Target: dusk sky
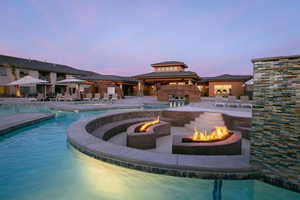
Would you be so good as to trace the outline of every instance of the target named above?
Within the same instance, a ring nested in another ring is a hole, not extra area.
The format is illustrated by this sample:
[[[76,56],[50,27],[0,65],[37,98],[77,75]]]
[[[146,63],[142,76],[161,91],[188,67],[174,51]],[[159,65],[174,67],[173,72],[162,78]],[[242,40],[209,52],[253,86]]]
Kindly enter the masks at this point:
[[[257,57],[280,56],[296,54],[300,54],[300,0],[253,0],[249,1],[237,0],[217,0],[213,1],[189,0],[109,0],[105,1],[97,0],[1,0],[1,9],[0,54],[34,59],[68,65],[86,70],[90,70],[105,74],[133,75],[151,72],[150,64],[170,60],[183,61],[189,66],[189,70],[197,72],[199,76],[210,76],[224,74],[252,74],[252,65],[250,60]]]

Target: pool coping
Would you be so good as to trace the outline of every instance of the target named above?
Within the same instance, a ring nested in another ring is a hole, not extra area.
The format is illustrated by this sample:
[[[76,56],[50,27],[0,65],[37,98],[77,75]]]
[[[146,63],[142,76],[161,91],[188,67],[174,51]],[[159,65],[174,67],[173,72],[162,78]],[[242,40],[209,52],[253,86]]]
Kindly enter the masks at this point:
[[[83,112],[88,111],[99,111],[103,110],[120,109],[139,109],[143,108],[143,106],[139,106],[123,105],[118,104],[114,105],[113,104],[111,105],[87,105],[81,104],[83,105],[77,104],[59,104],[57,105],[53,104],[49,104],[47,105],[49,109],[63,111]]]
[[[245,161],[241,162],[241,156],[230,156],[230,158],[239,162],[240,166],[237,166],[235,162],[228,164],[227,167],[222,166],[217,162],[213,163],[214,158],[223,159],[224,163],[229,156],[215,156],[212,160],[212,156],[209,160],[207,156],[202,156],[199,163],[199,156],[191,155],[173,154],[153,152],[145,151],[118,145],[112,144],[94,136],[86,130],[86,126],[91,122],[98,119],[112,115],[120,114],[126,112],[114,112],[95,116],[90,118],[77,121],[72,124],[68,129],[68,133],[67,138],[69,143],[81,152],[100,160],[125,167],[142,171],[168,175],[184,177],[218,179],[220,178],[225,179],[253,179],[259,177],[260,173],[257,167],[251,165]],[[134,111],[137,112],[146,112],[144,111]],[[205,159],[207,159],[207,163],[205,163]]]
[[[5,115],[2,116],[2,120],[7,121],[10,119],[8,118],[13,118],[18,119],[18,120],[11,122],[4,123],[0,123],[0,136],[2,136],[10,132],[11,131],[30,125],[35,123],[50,119],[55,117],[55,114],[51,113],[41,113],[37,112],[33,113],[29,113],[25,112],[27,113],[20,113]]]

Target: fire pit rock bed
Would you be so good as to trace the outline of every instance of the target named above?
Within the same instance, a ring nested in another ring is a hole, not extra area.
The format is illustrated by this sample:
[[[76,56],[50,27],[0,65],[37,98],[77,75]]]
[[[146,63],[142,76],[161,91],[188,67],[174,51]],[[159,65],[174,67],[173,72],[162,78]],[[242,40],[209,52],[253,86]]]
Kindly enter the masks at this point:
[[[138,130],[145,122],[135,124],[131,126],[127,129],[127,146],[139,149],[151,149],[156,147],[156,139],[159,137],[170,135],[170,123],[164,121],[160,121],[159,124],[156,124],[151,126],[144,132],[138,132]]]
[[[172,153],[179,154],[205,155],[240,155],[241,153],[241,140],[242,138],[240,133],[236,131],[229,131],[233,134],[228,138],[224,140],[213,142],[184,142],[183,139],[187,136],[182,136],[178,135],[173,137],[172,149]]]
[[[113,144],[108,141],[113,136],[126,131],[132,125],[152,120],[159,116],[161,120],[173,126],[182,126],[199,116],[203,112],[187,112],[177,111],[155,110],[148,110],[146,111],[116,112],[97,116],[87,119],[80,120],[72,124],[69,128],[67,138],[69,143],[78,150],[88,155],[100,160],[125,167],[153,173],[177,176],[199,178],[220,179],[253,179],[259,177],[260,174],[257,167],[252,167],[246,159],[247,155],[223,156],[205,156],[193,155],[171,154],[146,151],[128,147]]]

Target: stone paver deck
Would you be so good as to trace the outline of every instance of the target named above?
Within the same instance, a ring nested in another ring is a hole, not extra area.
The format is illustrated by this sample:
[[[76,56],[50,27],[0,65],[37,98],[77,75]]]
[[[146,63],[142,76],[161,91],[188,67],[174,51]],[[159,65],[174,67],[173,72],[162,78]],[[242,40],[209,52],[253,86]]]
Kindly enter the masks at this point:
[[[168,110],[184,111],[197,112],[201,111],[208,112],[217,112],[232,116],[252,118],[252,109],[246,108],[242,108],[236,107],[238,108],[232,107],[215,107],[212,102],[200,102],[198,103],[193,103],[185,106],[179,107],[168,108]]]
[[[95,101],[83,102],[49,102],[48,105],[51,109],[67,111],[88,111],[97,110],[118,109],[129,109],[142,108],[144,104],[166,104],[166,102],[159,102],[154,98],[156,97],[127,97],[124,99],[120,99],[118,100],[114,103],[103,103]]]
[[[16,113],[18,114],[2,115],[0,117],[0,136],[5,134],[11,131],[28,125],[45,120],[49,119],[55,116],[55,114],[49,113]]]
[[[191,159],[185,160],[184,164],[193,163],[197,163],[197,166],[216,168],[214,167],[217,165],[223,168],[231,168],[233,169],[239,167],[249,167],[250,147],[249,140],[243,139],[242,144],[242,155],[228,156],[221,155],[219,156],[202,156],[198,155],[194,156],[187,156]],[[172,137],[175,135],[185,135],[187,136],[192,135],[192,131],[184,127],[171,127],[171,135],[158,138],[157,137],[156,148],[147,150],[145,151],[154,152],[167,153],[172,154]],[[111,138],[109,141],[114,144],[122,146],[126,146],[126,131]],[[180,157],[186,157],[184,156],[179,156]]]

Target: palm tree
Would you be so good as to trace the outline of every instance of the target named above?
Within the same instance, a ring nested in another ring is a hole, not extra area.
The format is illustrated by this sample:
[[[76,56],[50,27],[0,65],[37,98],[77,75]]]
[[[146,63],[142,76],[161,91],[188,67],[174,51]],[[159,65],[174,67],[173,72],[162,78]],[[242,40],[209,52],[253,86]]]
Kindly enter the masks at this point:
[[[12,72],[13,78],[14,76],[14,81],[17,80],[16,70],[16,66],[17,65],[13,64],[8,65],[10,66]]]

